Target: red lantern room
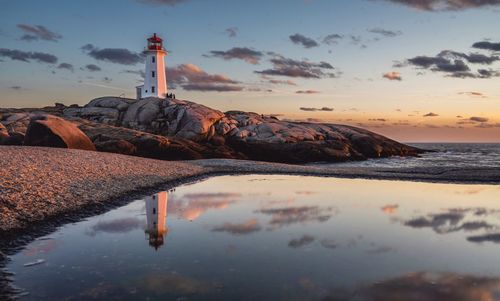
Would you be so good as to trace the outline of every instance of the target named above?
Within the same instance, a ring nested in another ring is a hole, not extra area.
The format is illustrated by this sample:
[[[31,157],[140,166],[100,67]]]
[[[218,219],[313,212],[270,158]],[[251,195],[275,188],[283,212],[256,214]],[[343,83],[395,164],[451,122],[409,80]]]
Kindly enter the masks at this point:
[[[162,39],[157,36],[155,32],[154,35],[151,37],[147,39],[148,43],[148,49],[151,50],[163,50],[162,41]]]

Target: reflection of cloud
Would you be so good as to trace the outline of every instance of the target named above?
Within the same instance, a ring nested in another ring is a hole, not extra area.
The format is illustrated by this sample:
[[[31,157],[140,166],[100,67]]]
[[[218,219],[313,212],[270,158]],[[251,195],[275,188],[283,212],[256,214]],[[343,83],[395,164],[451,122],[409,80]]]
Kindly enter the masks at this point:
[[[500,279],[496,278],[446,273],[437,274],[425,272],[418,272],[394,278],[387,279],[377,283],[359,288],[354,292],[336,292],[323,300],[335,300],[340,301],[347,300],[351,300],[354,293],[357,295],[355,300],[372,301],[419,301],[423,300],[428,301],[487,301],[496,300],[500,291]]]
[[[417,217],[404,222],[404,225],[414,228],[432,228],[436,233],[443,234],[460,231],[467,231],[488,230],[496,227],[484,221],[464,221],[468,213],[474,216],[484,216],[495,212],[484,208],[453,209],[453,208],[444,213],[434,214],[429,214],[426,216]]]
[[[99,221],[94,225],[90,227],[90,230],[86,234],[93,236],[99,232],[110,233],[126,233],[136,229],[140,228],[143,223],[140,219],[136,218],[120,218],[115,220],[105,221]]]
[[[467,238],[468,241],[478,243],[489,242],[496,243],[500,243],[500,233],[491,233],[489,234],[479,235],[475,236],[471,236]]]
[[[385,213],[390,215],[396,213],[396,212],[399,207],[399,205],[395,204],[390,204],[382,207],[381,210]]]
[[[371,254],[379,254],[392,252],[395,250],[391,247],[387,246],[376,246],[374,244],[371,248],[366,251],[366,253]]]
[[[273,228],[278,228],[286,226],[297,223],[320,222],[324,222],[330,219],[332,215],[332,208],[321,208],[317,206],[304,206],[300,207],[291,207],[277,208],[261,209],[259,212],[264,214],[271,215],[271,219],[269,223]]]
[[[31,245],[23,251],[23,255],[29,256],[33,256],[38,255],[41,253],[48,253],[55,249],[57,245],[57,244],[56,240],[50,239],[46,240],[43,240],[34,245]]]
[[[228,233],[241,235],[242,234],[247,234],[261,230],[261,226],[260,225],[256,219],[251,219],[247,221],[239,224],[227,223],[222,224],[224,225],[217,226],[212,229],[212,231],[219,232],[228,232]]]
[[[312,195],[318,193],[315,191],[296,191],[295,193],[299,195]]]
[[[290,240],[288,244],[289,247],[294,248],[298,248],[312,243],[315,239],[316,238],[310,235],[303,235],[302,237],[295,239]]]
[[[189,193],[184,195],[179,199],[172,199],[169,205],[170,212],[180,217],[191,221],[196,219],[209,209],[224,209],[241,197],[241,194],[233,193]]]
[[[160,274],[158,275],[148,275],[141,279],[139,283],[139,287],[152,292],[159,294],[194,294],[207,293],[211,290],[212,286],[208,283],[206,283],[196,279],[173,274],[169,275],[164,275]]]
[[[335,249],[339,246],[338,245],[333,239],[324,239],[320,242],[323,247],[330,249]]]

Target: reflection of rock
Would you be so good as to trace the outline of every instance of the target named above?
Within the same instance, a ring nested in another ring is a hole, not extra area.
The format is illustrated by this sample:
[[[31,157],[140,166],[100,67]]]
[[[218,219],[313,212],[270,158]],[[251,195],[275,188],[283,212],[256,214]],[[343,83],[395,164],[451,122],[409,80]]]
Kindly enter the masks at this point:
[[[148,234],[149,245],[157,249],[164,244],[164,237],[168,230],[166,223],[167,211],[168,199],[168,195],[166,191],[163,191],[146,198],[145,199],[147,221],[147,225],[146,234]]]
[[[464,275],[448,273],[433,274],[433,273],[419,272],[380,281],[372,285],[356,288],[355,292],[332,292],[331,295],[322,300],[329,300],[344,301],[351,300],[374,301],[481,301],[488,301],[497,300],[500,293],[500,279],[489,277],[482,277],[471,275]],[[353,299],[354,293],[356,297]]]
[[[42,146],[90,150],[95,150],[94,144],[92,142],[79,128],[72,123],[58,117],[50,115],[41,115],[37,116],[33,116],[28,126],[24,140],[24,145],[35,146]]]
[[[258,219],[251,219],[247,221],[242,223],[224,223],[223,225],[217,226],[212,229],[212,231],[219,232],[227,232],[233,234],[248,234],[254,232],[260,231],[262,227],[260,225],[257,220]]]

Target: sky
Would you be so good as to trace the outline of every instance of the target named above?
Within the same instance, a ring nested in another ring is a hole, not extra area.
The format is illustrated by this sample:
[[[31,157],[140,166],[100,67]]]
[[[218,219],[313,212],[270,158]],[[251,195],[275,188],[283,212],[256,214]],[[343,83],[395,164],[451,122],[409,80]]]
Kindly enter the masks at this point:
[[[166,58],[168,87],[178,98],[190,100],[222,111],[241,110],[274,115],[281,119],[348,124],[369,129],[397,140],[408,142],[500,142],[500,0],[231,0],[91,0],[79,1],[49,0],[44,1],[28,0],[12,1],[0,0],[0,107],[39,107],[58,103],[84,105],[94,98],[104,96],[121,96],[135,98],[135,86],[141,85],[144,68],[143,50],[148,37],[155,33],[164,39],[164,46],[169,52]]]

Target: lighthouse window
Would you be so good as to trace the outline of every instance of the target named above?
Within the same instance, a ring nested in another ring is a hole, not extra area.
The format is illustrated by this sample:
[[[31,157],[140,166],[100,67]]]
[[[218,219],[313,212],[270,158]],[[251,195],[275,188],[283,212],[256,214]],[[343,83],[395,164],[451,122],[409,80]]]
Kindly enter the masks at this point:
[[[155,71],[152,71],[152,76],[154,79],[155,75]]]
[[[152,57],[152,63],[155,63],[155,57]]]
[[[151,88],[152,93],[155,93],[155,88],[153,85]]]
[[[153,214],[156,214],[156,208],[153,208]]]

